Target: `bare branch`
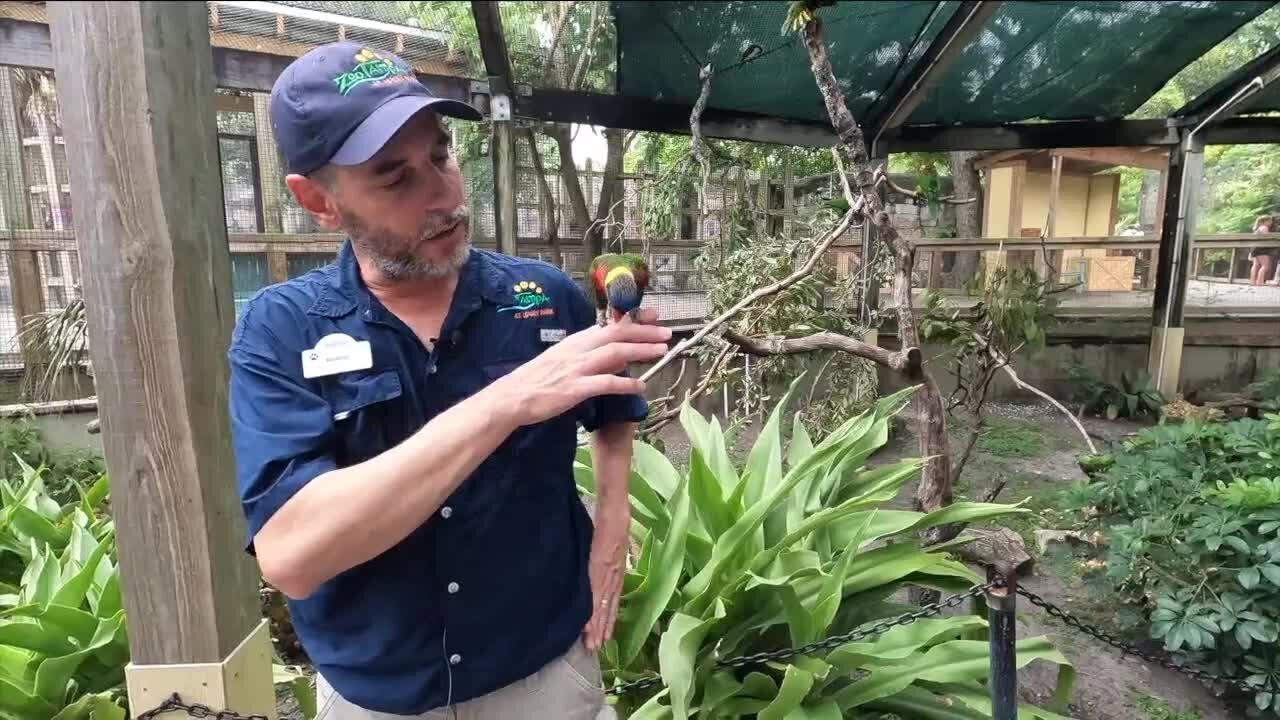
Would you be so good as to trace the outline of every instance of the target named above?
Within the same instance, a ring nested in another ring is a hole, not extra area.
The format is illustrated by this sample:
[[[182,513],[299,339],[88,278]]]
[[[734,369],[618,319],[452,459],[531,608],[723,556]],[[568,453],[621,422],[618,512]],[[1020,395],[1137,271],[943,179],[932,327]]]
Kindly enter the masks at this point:
[[[841,351],[869,360],[903,373],[908,373],[920,365],[922,354],[918,348],[909,348],[902,352],[895,352],[836,333],[822,332],[798,338],[787,339],[774,337],[763,338],[747,337],[727,329],[722,335],[725,340],[736,345],[749,355],[761,356],[802,354],[822,350]]]
[[[1076,416],[1055,399],[1043,391],[1022,380],[1010,364],[1009,360],[992,347],[986,339],[980,335],[975,334],[974,336],[980,348],[986,351],[998,365],[1018,387],[1034,394],[1048,402],[1063,413],[1075,426],[1081,435],[1092,454],[1097,454],[1097,449],[1088,433]]]
[[[910,198],[914,200],[925,200],[926,198],[918,192],[905,189],[895,183],[886,173],[882,177],[883,181],[888,187],[892,191]],[[977,201],[976,197],[964,200],[956,200],[951,196],[938,198],[938,201],[946,204],[957,205],[962,205],[972,203]]]
[[[547,86],[553,69],[560,70],[555,64],[555,54],[558,49],[571,12],[578,0],[569,0],[565,2],[559,3],[560,13],[556,19],[550,49],[547,55],[548,60],[543,72],[542,85]],[[563,77],[559,77],[561,84],[563,84]]]
[[[579,89],[579,81],[586,82],[586,75],[585,70],[587,66],[588,56],[592,54],[592,48],[598,27],[598,19],[601,3],[592,2],[588,33],[576,66],[566,89],[572,90]]]
[[[782,291],[811,274],[819,260],[835,240],[844,234],[853,221],[853,211],[849,210],[835,227],[829,229],[805,264],[783,280],[755,290],[719,316],[703,325],[694,335],[680,342],[640,377],[640,381],[646,381],[668,364],[677,355],[703,340],[706,336],[745,309],[761,299]]]
[[[736,351],[736,346],[727,343],[711,364],[697,386],[685,396],[683,403],[688,403],[704,394],[710,386],[712,380],[719,370]],[[639,432],[640,437],[650,437],[679,416],[680,407],[664,410],[646,424]]]

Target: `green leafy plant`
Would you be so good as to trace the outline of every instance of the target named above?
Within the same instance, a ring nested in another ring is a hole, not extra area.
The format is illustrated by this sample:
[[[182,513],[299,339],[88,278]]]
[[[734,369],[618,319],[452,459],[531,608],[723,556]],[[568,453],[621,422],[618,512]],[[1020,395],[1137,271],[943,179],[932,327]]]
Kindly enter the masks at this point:
[[[1254,689],[1251,699],[1255,713],[1280,714],[1280,669],[1275,660],[1280,647],[1280,462],[1280,413],[1260,419],[1241,419],[1229,423],[1164,425],[1148,428],[1123,444],[1111,464],[1090,484],[1075,487],[1062,498],[1072,508],[1097,507],[1115,523],[1107,534],[1108,575],[1119,590],[1148,615],[1150,637],[1162,643],[1167,651],[1224,676],[1242,678]]]
[[[106,476],[101,476],[73,503],[61,506],[46,492],[41,471],[24,464],[19,482],[0,480],[0,553],[12,555],[21,563],[22,571],[16,586],[7,580],[0,603],[0,712],[17,720],[106,720],[125,717],[119,699],[128,649],[118,573],[114,556],[114,532],[111,520],[97,512],[107,495]]]
[[[1070,374],[1073,385],[1073,400],[1081,406],[1082,412],[1104,414],[1109,419],[1120,417],[1137,418],[1147,416],[1159,417],[1161,409],[1167,402],[1165,397],[1156,389],[1150,376],[1144,371],[1132,377],[1122,371],[1120,385],[1115,385],[1099,379],[1084,367],[1076,366],[1071,369]]]
[[[618,708],[633,718],[836,718],[878,712],[920,718],[979,718],[991,714],[984,681],[989,669],[984,618],[965,615],[928,619],[892,629],[870,640],[769,664],[740,675],[717,667],[717,658],[796,646],[872,624],[911,609],[894,597],[910,583],[952,593],[982,581],[941,547],[921,548],[914,532],[939,524],[974,521],[1026,511],[1014,506],[960,502],[929,514],[886,508],[905,482],[919,472],[921,462],[912,458],[869,469],[865,461],[887,441],[889,419],[902,410],[914,388],[885,397],[814,444],[801,421],[793,419],[789,441],[783,443],[783,412],[801,380],[797,378],[776,405],[743,464],[732,461],[718,420],[701,416],[685,404],[680,420],[692,447],[687,471],[681,472],[649,445],[637,442],[630,485],[637,554],[628,568],[615,636],[601,651],[606,680],[619,683],[659,674],[665,687],[649,696],[622,698]],[[1057,700],[1065,704],[1074,676],[1069,662],[1043,636],[1019,642],[1019,664],[1042,658],[1060,666]],[[580,452],[574,469],[582,493],[595,492],[589,452]],[[1048,711],[1026,706],[1026,717],[1058,717]]]

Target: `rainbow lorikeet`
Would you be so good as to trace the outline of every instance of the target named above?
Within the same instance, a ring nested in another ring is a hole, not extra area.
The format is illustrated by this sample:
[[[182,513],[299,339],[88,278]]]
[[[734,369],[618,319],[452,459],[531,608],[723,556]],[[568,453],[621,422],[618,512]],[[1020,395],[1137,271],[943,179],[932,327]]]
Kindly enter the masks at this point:
[[[649,268],[641,256],[633,254],[609,253],[594,258],[589,267],[588,273],[599,322],[603,325],[606,321],[606,310],[611,312],[611,319],[616,322],[626,314],[635,319],[649,284]]]

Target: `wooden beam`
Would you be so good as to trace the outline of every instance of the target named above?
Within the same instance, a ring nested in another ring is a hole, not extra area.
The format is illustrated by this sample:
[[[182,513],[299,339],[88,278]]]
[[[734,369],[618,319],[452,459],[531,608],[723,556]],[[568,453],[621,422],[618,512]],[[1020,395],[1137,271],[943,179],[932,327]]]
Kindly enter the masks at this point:
[[[1194,117],[1198,119],[1205,117],[1230,100],[1238,92],[1256,79],[1261,79],[1264,88],[1280,77],[1280,44],[1250,61],[1176,110],[1171,116],[1182,118]],[[1247,99],[1237,104],[1234,109],[1218,117],[1229,117],[1234,114],[1248,111],[1251,102]],[[1253,98],[1259,96],[1255,91]]]
[[[965,0],[960,3],[946,23],[910,70],[902,83],[887,94],[873,106],[870,119],[864,123],[874,147],[883,132],[903,126],[912,113],[965,50],[1002,4],[999,0]]]
[[[1010,161],[1021,157],[1031,151],[1021,149],[995,152],[974,161],[975,167],[982,169],[987,169]]]
[[[1163,170],[1168,164],[1168,152],[1166,148],[1149,149],[1137,148],[1117,148],[1065,148],[1052,150],[1052,155],[1099,163],[1156,170]]]
[[[132,2],[52,3],[49,10],[68,162],[77,210],[75,218],[106,459],[109,473],[133,666],[223,663],[260,631],[259,573],[244,549],[245,528],[232,477],[226,359],[234,315],[213,106],[214,84],[204,3]],[[243,714],[274,713],[268,653],[265,665],[256,666],[215,702]],[[135,716],[148,707],[130,692]],[[150,688],[162,698],[166,687]]]
[[[211,32],[214,74],[220,87],[269,92],[276,78],[293,59],[313,46],[300,43],[287,43],[270,38]],[[46,24],[5,17],[0,13],[0,65],[23,66],[51,70],[53,65],[49,28]],[[466,78],[419,71],[418,78],[437,96],[470,101],[472,81]]]
[[[1063,161],[1062,156],[1054,154],[1051,160],[1052,164],[1045,233],[1046,238],[1055,238],[1056,213],[1060,191]]]

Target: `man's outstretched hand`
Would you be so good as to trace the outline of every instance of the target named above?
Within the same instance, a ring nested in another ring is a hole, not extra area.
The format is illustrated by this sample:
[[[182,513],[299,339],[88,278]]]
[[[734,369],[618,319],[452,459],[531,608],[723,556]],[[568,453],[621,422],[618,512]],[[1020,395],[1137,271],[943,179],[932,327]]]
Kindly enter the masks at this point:
[[[644,384],[636,379],[619,375],[630,363],[656,361],[667,352],[671,329],[652,324],[652,312],[641,315],[637,322],[624,321],[603,326],[592,326],[569,336],[486,388],[504,397],[518,425],[530,425],[556,417],[592,397],[615,394],[644,394]]]

